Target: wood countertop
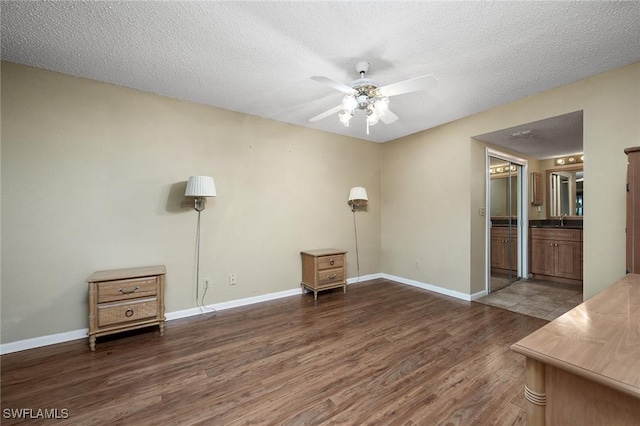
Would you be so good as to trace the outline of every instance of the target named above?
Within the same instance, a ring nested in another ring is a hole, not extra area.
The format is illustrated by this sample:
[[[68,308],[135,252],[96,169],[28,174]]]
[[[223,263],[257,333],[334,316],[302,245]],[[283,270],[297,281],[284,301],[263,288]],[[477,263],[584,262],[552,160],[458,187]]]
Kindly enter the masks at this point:
[[[301,254],[305,254],[316,257],[317,256],[324,256],[342,254],[346,254],[347,252],[348,251],[329,248],[327,249],[323,249],[311,250],[301,251]]]
[[[629,274],[585,302],[511,346],[511,350],[544,363],[567,371],[640,399],[640,274]]]
[[[157,265],[155,266],[151,266],[131,268],[99,271],[94,272],[87,280],[87,282],[96,282],[135,278],[156,275],[166,275],[166,269],[164,265]]]

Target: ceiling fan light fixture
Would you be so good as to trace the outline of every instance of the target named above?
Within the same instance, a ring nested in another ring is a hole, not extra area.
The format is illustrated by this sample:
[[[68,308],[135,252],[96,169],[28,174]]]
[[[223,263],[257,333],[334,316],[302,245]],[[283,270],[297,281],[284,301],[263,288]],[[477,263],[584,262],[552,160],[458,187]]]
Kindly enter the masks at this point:
[[[357,98],[358,108],[362,109],[366,109],[367,107],[370,103],[369,97],[368,96],[364,94],[360,94]]]
[[[380,117],[379,116],[376,112],[371,109],[368,114],[366,118],[367,125],[372,126],[376,124],[379,120]]]
[[[388,104],[389,106],[389,100],[387,97],[383,97],[378,99],[374,101],[374,107],[378,115],[382,116],[389,109]]]
[[[358,106],[358,102],[353,95],[345,95],[342,101],[342,108],[344,112],[352,113]]]
[[[353,115],[351,112],[344,111],[338,114],[339,118],[339,119],[345,127],[349,127],[349,123]]]
[[[369,64],[363,61],[356,64],[356,71],[361,77],[347,85],[323,76],[316,76],[310,77],[315,81],[329,86],[345,94],[340,104],[326,111],[311,118],[309,122],[316,122],[334,114],[338,113],[340,120],[347,128],[356,108],[366,112],[366,122],[367,136],[369,132],[369,127],[376,124],[379,120],[388,125],[396,122],[399,118],[389,108],[389,97],[395,96],[427,89],[437,83],[437,79],[432,75],[426,75],[386,85],[381,87],[374,81],[364,76],[369,71]]]

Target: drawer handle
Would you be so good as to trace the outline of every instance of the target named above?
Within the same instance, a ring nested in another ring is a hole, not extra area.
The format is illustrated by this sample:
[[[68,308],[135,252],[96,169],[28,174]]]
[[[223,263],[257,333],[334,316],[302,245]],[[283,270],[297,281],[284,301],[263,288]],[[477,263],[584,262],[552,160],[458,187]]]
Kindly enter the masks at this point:
[[[133,316],[134,312],[132,308],[128,307],[126,311],[125,310],[125,315],[126,317],[130,317]]]
[[[337,276],[337,274],[333,274],[331,275],[327,275],[327,279],[335,279]]]
[[[130,294],[134,293],[140,288],[138,284],[133,290],[124,290],[121,288],[118,289],[118,291],[122,294]]]
[[[335,261],[334,259],[331,259],[329,263],[331,264],[329,265],[334,265]]]

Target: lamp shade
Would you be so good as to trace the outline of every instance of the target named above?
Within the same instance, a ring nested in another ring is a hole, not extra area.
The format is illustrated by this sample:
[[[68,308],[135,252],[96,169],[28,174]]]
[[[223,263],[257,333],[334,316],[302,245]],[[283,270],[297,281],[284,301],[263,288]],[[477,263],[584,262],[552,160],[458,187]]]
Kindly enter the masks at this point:
[[[191,176],[188,180],[185,192],[185,196],[204,197],[216,197],[216,191],[214,181],[212,177],[204,176]]]
[[[354,187],[350,189],[349,197],[349,201],[364,200],[368,200],[368,198],[366,190],[364,187]]]

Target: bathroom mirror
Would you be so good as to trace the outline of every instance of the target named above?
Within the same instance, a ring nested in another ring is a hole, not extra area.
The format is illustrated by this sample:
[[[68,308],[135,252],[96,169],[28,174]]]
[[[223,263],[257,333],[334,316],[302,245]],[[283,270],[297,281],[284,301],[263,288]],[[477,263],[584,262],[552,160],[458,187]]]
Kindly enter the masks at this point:
[[[547,170],[546,184],[547,194],[547,218],[555,218],[563,216],[581,219],[583,215],[583,186],[584,174],[582,165],[578,166],[552,169]]]

